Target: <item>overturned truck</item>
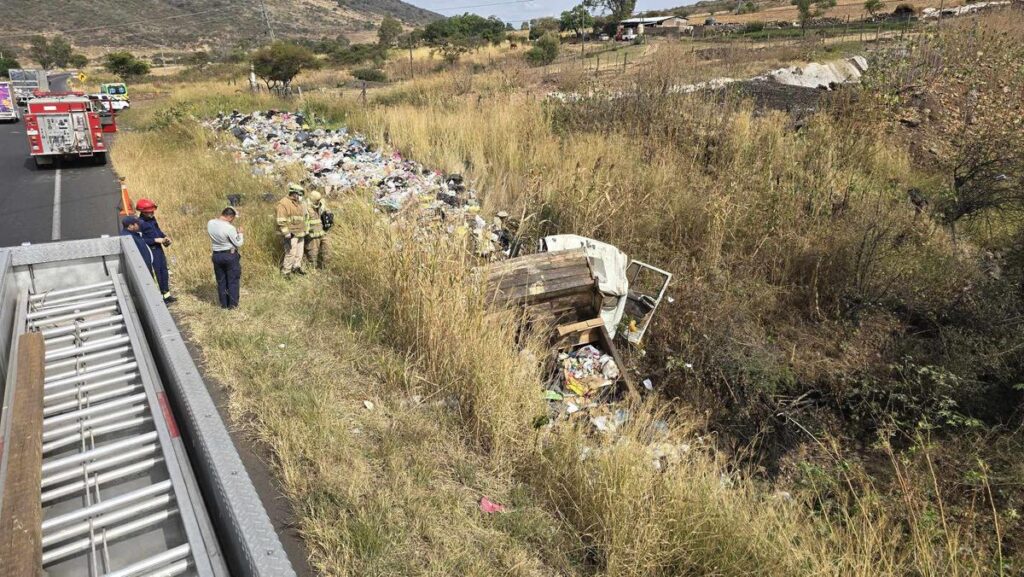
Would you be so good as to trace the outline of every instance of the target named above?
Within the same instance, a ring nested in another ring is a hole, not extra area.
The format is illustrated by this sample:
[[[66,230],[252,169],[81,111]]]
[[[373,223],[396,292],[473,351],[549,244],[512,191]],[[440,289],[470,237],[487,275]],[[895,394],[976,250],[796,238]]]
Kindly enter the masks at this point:
[[[624,388],[634,397],[638,392],[623,363],[615,343],[616,336],[634,345],[640,344],[672,279],[670,273],[642,262],[633,260],[613,245],[576,235],[553,235],[540,240],[540,252],[489,265],[485,270],[489,302],[496,305],[522,307],[527,323],[549,332],[553,351],[552,378],[564,379],[571,389],[585,396],[589,391],[585,384],[574,384],[574,377],[566,367],[584,351],[596,351],[586,364],[596,369],[604,365],[605,371],[590,371],[602,388]],[[614,371],[606,361],[607,357],[614,361]]]

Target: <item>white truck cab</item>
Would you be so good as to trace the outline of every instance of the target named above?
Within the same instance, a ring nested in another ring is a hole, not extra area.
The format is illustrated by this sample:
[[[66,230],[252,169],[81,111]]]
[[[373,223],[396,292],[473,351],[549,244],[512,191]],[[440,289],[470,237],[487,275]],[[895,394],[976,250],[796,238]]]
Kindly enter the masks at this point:
[[[633,261],[615,246],[578,235],[551,235],[540,240],[539,252],[554,252],[578,249],[583,249],[597,278],[602,300],[600,315],[610,336],[614,339],[621,326],[628,342],[639,344],[672,279],[672,274],[639,261]]]

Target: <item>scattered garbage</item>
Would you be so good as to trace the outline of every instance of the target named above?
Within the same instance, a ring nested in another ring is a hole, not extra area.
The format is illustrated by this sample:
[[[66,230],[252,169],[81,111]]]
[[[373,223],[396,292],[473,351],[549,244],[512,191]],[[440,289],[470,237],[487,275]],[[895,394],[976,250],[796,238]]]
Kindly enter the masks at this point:
[[[506,229],[510,222],[506,212],[489,221],[482,216],[478,196],[460,174],[446,174],[428,169],[419,163],[403,157],[399,152],[378,149],[362,135],[350,132],[345,128],[331,129],[311,127],[312,121],[303,114],[271,110],[245,114],[235,111],[229,114],[222,113],[204,123],[207,128],[234,136],[221,148],[226,148],[238,162],[248,163],[254,176],[283,177],[298,164],[307,171],[307,184],[332,196],[355,190],[371,190],[376,207],[385,213],[411,215],[425,228],[438,229],[449,234],[472,238],[479,256],[497,258],[513,254],[514,236]]]
[[[612,356],[604,353],[591,344],[568,353],[563,353],[558,356],[565,376],[565,388],[580,397],[590,397],[603,388],[611,386],[619,376],[619,369]]]
[[[479,507],[482,512],[488,514],[503,512],[505,511],[505,506],[494,502],[485,496],[481,498],[479,503]]]
[[[363,400],[363,405],[366,410],[372,411],[375,407],[374,403],[373,402],[368,400]]]
[[[612,414],[595,416],[591,417],[591,422],[598,431],[604,433],[613,433],[620,429],[629,419],[629,412],[618,407]]]

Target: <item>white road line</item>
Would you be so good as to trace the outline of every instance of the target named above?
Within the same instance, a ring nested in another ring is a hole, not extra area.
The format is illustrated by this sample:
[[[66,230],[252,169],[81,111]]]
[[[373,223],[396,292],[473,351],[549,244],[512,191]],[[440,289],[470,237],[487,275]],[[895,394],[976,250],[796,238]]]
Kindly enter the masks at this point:
[[[53,203],[53,215],[51,236],[51,240],[55,241],[60,240],[61,230],[61,169],[57,168],[55,172],[54,198]]]

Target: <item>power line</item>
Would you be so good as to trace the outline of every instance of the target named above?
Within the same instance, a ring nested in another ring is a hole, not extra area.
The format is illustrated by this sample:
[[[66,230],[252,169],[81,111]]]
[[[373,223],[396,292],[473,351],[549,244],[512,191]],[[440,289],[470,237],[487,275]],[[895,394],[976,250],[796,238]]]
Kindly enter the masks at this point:
[[[432,9],[436,11],[453,11],[496,6],[520,4],[528,4],[533,3],[534,0],[511,0],[507,1],[484,4],[468,5],[454,7],[438,8]]]

